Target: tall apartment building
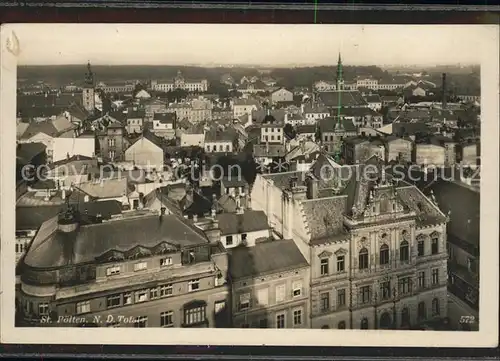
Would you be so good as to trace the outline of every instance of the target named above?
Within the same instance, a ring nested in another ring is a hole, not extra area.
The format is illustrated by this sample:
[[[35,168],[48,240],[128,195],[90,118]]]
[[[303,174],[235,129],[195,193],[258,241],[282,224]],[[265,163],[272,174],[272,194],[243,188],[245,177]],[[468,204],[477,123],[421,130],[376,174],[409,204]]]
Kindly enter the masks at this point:
[[[366,169],[363,165],[329,168],[329,172],[325,172],[325,165],[318,161],[309,172],[291,172],[257,175],[251,194],[253,209],[262,210],[267,214],[270,225],[288,239],[293,239],[311,267],[311,282],[310,295],[312,328],[364,329],[420,327],[423,323],[441,320],[447,316],[447,269],[446,226],[448,219],[438,207],[415,187],[407,183],[388,178],[381,169],[363,177]]]
[[[100,327],[226,327],[230,321],[227,281],[228,262],[226,252],[220,243],[210,242],[205,233],[187,220],[171,215],[164,215],[164,208],[159,215],[141,211],[145,214],[132,213],[121,218],[107,221],[92,219],[69,208],[66,212],[43,223],[21,263],[21,284],[16,293],[16,314],[19,325],[30,326],[39,325],[61,327],[89,325]]]

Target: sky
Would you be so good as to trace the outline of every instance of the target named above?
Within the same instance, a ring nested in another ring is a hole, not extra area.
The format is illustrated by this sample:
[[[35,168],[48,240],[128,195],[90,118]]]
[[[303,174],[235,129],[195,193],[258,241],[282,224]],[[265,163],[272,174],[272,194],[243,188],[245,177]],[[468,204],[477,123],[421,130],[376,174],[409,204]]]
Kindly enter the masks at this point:
[[[48,65],[81,64],[89,61],[94,65],[197,65],[205,66],[234,65],[289,66],[331,65],[336,64],[339,50],[346,65],[406,65],[479,64],[487,42],[482,40],[493,35],[492,27],[481,25],[452,26],[438,25],[278,25],[252,24],[43,24],[12,24],[8,29],[13,30],[19,40],[20,50],[18,65]]]

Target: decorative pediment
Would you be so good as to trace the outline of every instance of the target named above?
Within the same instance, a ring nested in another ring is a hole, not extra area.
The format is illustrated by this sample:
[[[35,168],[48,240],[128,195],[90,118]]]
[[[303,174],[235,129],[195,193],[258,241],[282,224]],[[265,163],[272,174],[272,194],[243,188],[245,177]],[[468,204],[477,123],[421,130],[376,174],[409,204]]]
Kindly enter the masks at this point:
[[[328,251],[324,250],[326,251],[321,252],[318,256],[320,258],[328,258],[332,256],[332,253]]]
[[[124,253],[116,250],[110,250],[100,256],[96,257],[97,261],[102,262],[108,262],[123,261],[125,258]]]
[[[161,254],[172,253],[177,251],[177,247],[173,244],[166,242],[162,242],[153,249],[153,253],[156,254]]]
[[[423,234],[419,234],[419,236],[418,234],[416,238],[417,240],[418,241],[425,241],[427,237],[427,236]]]
[[[339,248],[336,252],[335,250],[335,254],[338,258],[338,256],[342,256],[348,253],[348,251],[347,250],[343,248]]]
[[[438,238],[440,237],[440,233],[436,231],[435,231],[431,233],[430,236],[432,238]]]
[[[128,259],[132,259],[150,256],[152,254],[150,250],[146,248],[141,246],[137,246],[130,250],[131,251],[126,252],[126,256]]]

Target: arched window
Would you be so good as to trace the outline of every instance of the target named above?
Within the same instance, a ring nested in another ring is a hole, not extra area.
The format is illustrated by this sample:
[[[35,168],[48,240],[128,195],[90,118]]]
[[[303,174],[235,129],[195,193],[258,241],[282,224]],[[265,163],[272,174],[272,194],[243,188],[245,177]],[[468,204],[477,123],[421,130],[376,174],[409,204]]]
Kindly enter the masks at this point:
[[[403,262],[408,262],[409,260],[409,245],[407,241],[402,241],[400,244],[400,261]]]
[[[422,237],[417,239],[417,246],[418,256],[420,257],[425,255],[425,239]]]
[[[345,321],[342,321],[338,323],[338,329],[346,329],[346,325]]]
[[[391,326],[391,316],[386,312],[385,312],[381,315],[380,320],[380,328],[383,329],[389,329]]]
[[[363,318],[361,321],[361,329],[368,329],[369,325],[368,320],[367,318]]]
[[[409,309],[406,307],[404,307],[401,312],[401,326],[404,327],[409,327],[410,325],[410,318]]]
[[[440,313],[440,309],[439,300],[438,298],[434,298],[432,301],[432,315],[434,316],[438,316]]]
[[[439,251],[439,239],[437,235],[433,235],[432,237],[431,244],[431,252],[433,255],[438,253]]]
[[[368,251],[366,248],[362,248],[359,253],[359,268],[360,270],[367,269],[368,267]]]
[[[426,308],[425,301],[424,303],[423,301],[418,304],[417,315],[418,320],[421,321],[426,319]]]
[[[380,248],[380,265],[385,265],[389,264],[389,248],[387,244],[383,244]]]

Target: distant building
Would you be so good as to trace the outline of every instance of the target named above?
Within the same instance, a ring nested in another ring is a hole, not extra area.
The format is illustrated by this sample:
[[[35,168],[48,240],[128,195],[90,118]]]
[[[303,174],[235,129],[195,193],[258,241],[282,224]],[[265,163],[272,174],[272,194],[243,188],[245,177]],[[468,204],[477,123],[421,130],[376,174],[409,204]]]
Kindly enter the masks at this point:
[[[265,213],[261,211],[245,210],[242,206],[239,200],[240,196],[236,196],[237,208],[235,213],[222,213],[217,215],[218,225],[221,231],[221,243],[228,249],[240,246],[255,246],[257,239],[264,238],[268,239],[271,235],[271,231]]]
[[[113,122],[106,127],[106,129],[97,133],[97,137],[99,144],[99,155],[104,162],[111,162],[122,161],[124,158],[125,151],[128,147],[129,143],[124,134],[125,130],[124,126],[118,122]]]
[[[191,92],[206,92],[208,89],[208,82],[206,79],[198,80],[186,80],[182,74],[179,70],[176,77],[171,81],[165,81],[151,80],[151,87],[153,90],[166,92],[171,91],[178,89],[182,89]]]
[[[271,93],[271,100],[273,103],[284,102],[290,102],[294,100],[294,96],[293,92],[290,91],[285,88],[281,88]]]
[[[129,111],[126,115],[127,121],[127,125],[126,129],[128,134],[140,133],[143,131],[144,127],[144,121],[146,116],[144,110],[131,110],[133,111]]]
[[[255,100],[249,99],[235,99],[232,105],[234,118],[238,118],[243,115],[250,114],[255,110],[258,110],[260,107],[259,103]]]
[[[132,162],[136,167],[149,170],[154,169],[161,171],[164,165],[164,152],[160,145],[157,144],[152,137],[145,135],[136,140],[125,152],[125,162]]]
[[[233,132],[223,132],[219,130],[213,129],[205,133],[205,140],[204,145],[206,153],[218,153],[216,152],[224,153],[231,153],[235,151],[234,147],[237,142],[237,135]]]
[[[152,132],[156,135],[160,137],[169,138],[167,139],[175,138],[175,133],[177,117],[176,114],[177,113],[170,112],[166,113],[155,113],[153,117],[153,123]]]
[[[89,112],[94,112],[95,108],[95,81],[94,76],[92,72],[90,62],[87,65],[87,72],[85,75],[85,80],[82,93],[83,99],[82,98],[83,107]]]

